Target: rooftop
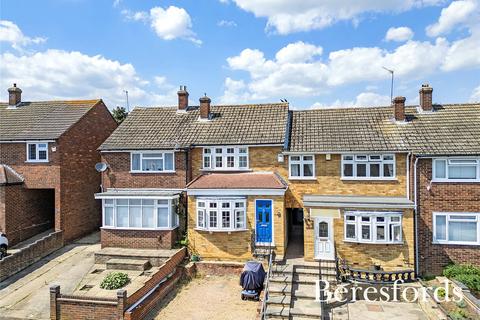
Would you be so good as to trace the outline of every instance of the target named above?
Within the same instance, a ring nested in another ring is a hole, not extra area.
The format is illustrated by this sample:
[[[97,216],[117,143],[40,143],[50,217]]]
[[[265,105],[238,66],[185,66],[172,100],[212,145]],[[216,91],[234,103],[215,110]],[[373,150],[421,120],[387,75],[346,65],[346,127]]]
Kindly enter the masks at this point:
[[[285,183],[277,174],[268,172],[264,173],[257,173],[249,172],[247,173],[213,173],[202,175],[191,182],[187,185],[187,189],[285,189],[288,187]]]

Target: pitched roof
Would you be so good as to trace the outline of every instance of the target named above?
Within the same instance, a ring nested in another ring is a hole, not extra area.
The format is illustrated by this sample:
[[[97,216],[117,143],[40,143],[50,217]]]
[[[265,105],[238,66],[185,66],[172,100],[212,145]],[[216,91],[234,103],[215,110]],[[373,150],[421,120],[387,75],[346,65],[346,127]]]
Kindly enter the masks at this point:
[[[0,141],[40,139],[57,139],[86,113],[101,100],[77,100],[75,101],[52,101],[30,102],[23,102],[15,108],[8,108],[8,103],[0,103]]]
[[[224,145],[247,144],[283,144],[285,140],[288,112],[288,103],[279,103],[277,104],[236,105],[211,106],[212,119],[208,121],[199,121],[199,107],[189,107],[188,112],[177,112],[176,107],[163,107],[135,108],[126,119],[102,145],[100,150],[141,149],[164,149],[178,147],[187,147],[193,145]]]
[[[24,182],[24,178],[22,176],[9,166],[4,164],[0,164],[0,185],[5,185],[20,184]]]
[[[419,112],[415,106],[406,107],[407,122],[403,123],[393,121],[393,107],[338,108],[334,109],[319,109],[293,112],[290,151],[295,152],[360,152],[364,151],[381,152],[406,152],[411,151],[417,154],[431,155],[450,154],[480,154],[480,104],[453,104],[449,105],[437,105],[434,112]]]
[[[275,173],[252,173],[213,173],[202,175],[188,184],[187,189],[286,189],[287,186],[283,180]]]

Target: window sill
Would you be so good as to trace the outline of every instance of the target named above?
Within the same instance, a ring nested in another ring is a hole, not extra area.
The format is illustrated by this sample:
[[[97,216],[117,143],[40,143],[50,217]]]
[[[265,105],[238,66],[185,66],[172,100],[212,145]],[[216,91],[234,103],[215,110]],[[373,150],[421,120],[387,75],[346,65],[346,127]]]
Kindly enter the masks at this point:
[[[466,242],[460,242],[442,241],[432,241],[432,244],[439,245],[455,245],[472,246],[480,246],[480,243]]]
[[[253,169],[247,169],[229,168],[225,169],[221,168],[223,169],[200,169],[201,172],[253,172]]]
[[[315,177],[290,177],[287,179],[292,180],[299,180],[314,181],[318,179]]]
[[[394,177],[392,178],[373,177],[341,177],[341,180],[344,181],[398,181],[398,179]]]
[[[480,180],[476,179],[436,179],[432,180],[432,183],[480,183]]]
[[[180,227],[178,226],[173,227],[153,228],[147,228],[131,227],[133,228],[127,227],[120,227],[106,226],[102,226],[104,227],[100,227],[100,229],[111,230],[136,231],[171,231],[176,229]]]
[[[28,160],[26,161],[24,162],[26,163],[49,163],[49,160]]]
[[[134,174],[172,174],[176,173],[176,171],[172,171],[171,170],[167,171],[129,171],[129,173]]]
[[[195,231],[201,231],[211,233],[209,234],[216,233],[227,233],[229,234],[233,232],[244,232],[249,230],[247,229],[236,229],[232,230],[222,229],[210,229],[198,228],[194,228]]]
[[[387,242],[369,241],[361,241],[345,239],[342,241],[349,243],[365,244],[382,245],[403,245],[404,243],[403,241],[391,242]]]

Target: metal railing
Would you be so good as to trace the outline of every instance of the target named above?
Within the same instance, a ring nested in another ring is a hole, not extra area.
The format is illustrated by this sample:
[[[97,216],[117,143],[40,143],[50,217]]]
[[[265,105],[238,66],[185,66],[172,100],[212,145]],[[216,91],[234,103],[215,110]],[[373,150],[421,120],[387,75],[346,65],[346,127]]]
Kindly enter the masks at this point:
[[[272,246],[270,246],[269,249],[269,256],[268,269],[265,281],[264,291],[264,295],[262,303],[261,314],[261,318],[262,320],[266,320],[267,318],[266,310],[267,308],[267,304],[269,293],[269,287],[270,277],[272,273],[272,270],[273,262],[275,258],[275,253]]]

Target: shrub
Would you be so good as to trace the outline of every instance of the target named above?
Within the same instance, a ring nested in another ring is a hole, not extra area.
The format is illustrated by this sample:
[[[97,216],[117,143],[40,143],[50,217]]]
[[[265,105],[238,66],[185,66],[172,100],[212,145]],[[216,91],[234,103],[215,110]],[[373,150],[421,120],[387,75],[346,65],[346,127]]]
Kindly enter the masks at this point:
[[[439,288],[437,292],[438,292],[438,297],[443,298],[446,296],[446,292],[445,288],[441,287],[442,288]]]
[[[462,274],[475,275],[480,276],[480,267],[475,266],[470,264],[465,264],[463,265],[450,265],[446,267],[443,271],[443,275],[447,277],[452,278],[456,277],[458,275]]]
[[[478,275],[465,274],[462,274],[455,276],[454,279],[457,280],[465,285],[471,290],[480,292],[480,276]]]
[[[112,272],[107,275],[99,286],[103,289],[111,290],[118,289],[126,285],[129,281],[128,275],[126,273],[118,272]]]

